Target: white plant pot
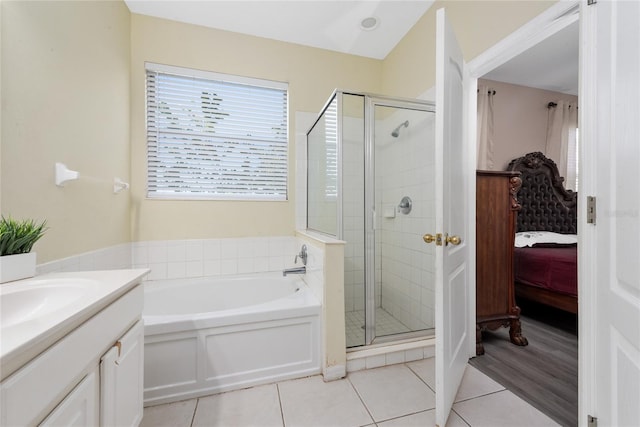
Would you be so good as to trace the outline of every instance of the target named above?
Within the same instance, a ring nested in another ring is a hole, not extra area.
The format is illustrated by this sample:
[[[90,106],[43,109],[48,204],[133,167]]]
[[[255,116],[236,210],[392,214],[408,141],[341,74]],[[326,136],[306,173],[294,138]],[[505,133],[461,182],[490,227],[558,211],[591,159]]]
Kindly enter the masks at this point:
[[[31,253],[3,256],[0,257],[0,283],[4,283],[27,278],[35,276],[36,268],[36,252],[29,252]]]

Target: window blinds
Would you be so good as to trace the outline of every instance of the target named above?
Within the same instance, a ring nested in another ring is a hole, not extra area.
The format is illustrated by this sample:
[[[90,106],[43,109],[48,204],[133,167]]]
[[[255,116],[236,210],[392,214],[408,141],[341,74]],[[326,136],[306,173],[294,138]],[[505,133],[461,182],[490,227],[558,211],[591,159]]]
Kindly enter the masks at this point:
[[[287,200],[288,127],[287,122],[287,84],[249,79],[147,63],[147,96],[148,198]]]
[[[337,166],[337,140],[338,134],[337,111],[337,100],[335,98],[325,111],[326,157],[326,185],[325,194],[328,199],[335,199],[337,196],[338,173]]]

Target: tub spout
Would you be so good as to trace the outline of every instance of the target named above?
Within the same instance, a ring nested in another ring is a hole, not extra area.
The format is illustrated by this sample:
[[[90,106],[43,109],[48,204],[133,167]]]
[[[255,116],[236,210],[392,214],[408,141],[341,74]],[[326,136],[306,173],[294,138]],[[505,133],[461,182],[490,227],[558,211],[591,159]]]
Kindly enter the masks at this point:
[[[305,274],[306,272],[306,267],[304,266],[300,267],[298,267],[286,269],[283,270],[283,276],[287,276],[289,274]]]

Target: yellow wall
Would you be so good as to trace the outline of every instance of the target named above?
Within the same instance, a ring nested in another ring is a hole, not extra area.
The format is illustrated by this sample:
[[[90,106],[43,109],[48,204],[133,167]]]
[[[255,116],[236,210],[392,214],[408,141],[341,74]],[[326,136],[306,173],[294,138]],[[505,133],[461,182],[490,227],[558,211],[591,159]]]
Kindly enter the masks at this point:
[[[553,5],[557,0],[548,1],[544,0],[489,1],[471,0],[467,1],[449,0],[441,0],[436,2],[420,19],[388,56],[384,59],[382,72],[383,80],[381,86],[384,94],[412,98],[418,97],[435,85],[435,59],[436,11],[444,6],[448,19],[454,28],[466,61],[471,60]]]
[[[132,236],[133,240],[148,240],[182,238],[206,238],[281,235],[293,235],[295,226],[294,199],[294,143],[289,146],[289,202],[170,201],[146,199],[146,153],[144,95],[145,74],[144,61],[201,69],[223,73],[288,82],[289,90],[290,141],[294,141],[295,111],[318,112],[336,87],[361,91],[380,92],[381,61],[212,29],[134,14],[132,18],[132,58],[131,65],[132,87]]]
[[[113,195],[111,182],[115,175],[127,180],[129,176],[129,60],[130,13],[123,2],[2,1],[2,35],[1,39],[2,71],[1,79],[2,91],[1,170],[0,206],[2,214],[17,218],[47,219],[50,229],[35,247],[39,263],[129,241],[128,193]],[[64,162],[72,169],[80,171],[82,179],[59,189],[54,183],[54,166],[55,162]]]

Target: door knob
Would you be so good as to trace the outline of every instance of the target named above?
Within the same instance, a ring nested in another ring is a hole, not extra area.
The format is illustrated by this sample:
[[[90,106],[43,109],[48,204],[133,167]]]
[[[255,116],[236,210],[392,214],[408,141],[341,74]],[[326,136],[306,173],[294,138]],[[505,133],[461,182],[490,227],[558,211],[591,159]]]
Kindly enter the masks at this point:
[[[461,242],[461,238],[458,236],[448,236],[447,235],[446,240],[447,243],[451,243],[453,245],[459,245]]]
[[[429,234],[425,234],[423,237],[424,242],[428,244],[434,242],[436,239],[437,238],[433,235]]]
[[[440,233],[435,234],[437,235],[426,234],[422,237],[425,243],[430,243],[435,242],[437,246],[442,246],[442,234]]]

